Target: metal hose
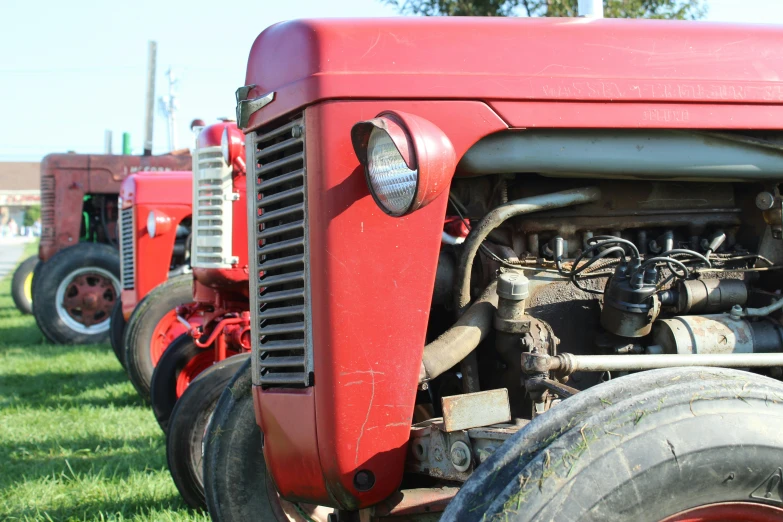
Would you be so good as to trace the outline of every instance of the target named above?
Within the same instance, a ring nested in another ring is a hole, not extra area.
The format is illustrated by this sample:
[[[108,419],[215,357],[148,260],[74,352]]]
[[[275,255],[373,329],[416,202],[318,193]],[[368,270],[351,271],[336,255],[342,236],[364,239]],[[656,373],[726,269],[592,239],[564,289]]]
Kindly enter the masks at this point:
[[[496,290],[497,282],[493,281],[480,296],[457,321],[453,326],[434,341],[425,346],[420,373],[419,382],[425,382],[435,378],[461,362],[466,357],[471,354],[492,329],[493,318],[498,304],[498,298]]]
[[[464,243],[464,247],[458,268],[455,291],[456,309],[460,316],[465,312],[470,301],[470,283],[473,261],[482,243],[491,232],[506,220],[515,216],[591,202],[597,201],[601,195],[600,190],[594,186],[584,188],[567,190],[544,195],[529,197],[511,201],[492,210],[471,230]]]

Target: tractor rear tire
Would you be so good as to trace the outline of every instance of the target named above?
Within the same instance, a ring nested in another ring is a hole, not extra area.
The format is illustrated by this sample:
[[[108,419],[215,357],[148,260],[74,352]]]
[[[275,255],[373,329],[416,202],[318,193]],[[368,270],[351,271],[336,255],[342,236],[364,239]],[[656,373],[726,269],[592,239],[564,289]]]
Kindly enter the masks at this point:
[[[17,267],[13,275],[11,286],[11,294],[16,307],[22,314],[32,314],[32,284],[34,271],[39,261],[38,255],[35,255],[28,258]]]
[[[155,365],[165,349],[177,337],[185,332],[185,327],[180,325],[173,313],[178,306],[193,302],[192,289],[193,279],[191,274],[185,274],[168,280],[155,287],[135,308],[126,326],[124,340],[126,370],[129,378],[139,394],[145,401],[149,402],[151,381]],[[157,338],[165,333],[165,338]]]
[[[190,506],[197,509],[203,509],[205,505],[202,458],[204,436],[214,409],[226,386],[232,379],[237,371],[250,358],[248,353],[222,360],[200,374],[198,378],[191,384],[177,402],[171,415],[167,437],[167,461],[172,478],[184,501]]]
[[[214,352],[212,348],[203,349],[196,346],[193,338],[186,334],[178,337],[164,352],[155,368],[152,376],[150,393],[152,409],[161,428],[164,432],[168,432],[168,424],[179,396],[177,388],[179,374],[187,366],[190,361],[199,356],[207,355],[214,363]]]
[[[743,371],[712,368],[675,368],[649,371],[626,376],[596,386],[567,399],[516,433],[478,467],[443,514],[442,521],[510,520],[518,522],[540,520],[584,521],[631,520],[641,522],[688,520],[783,520],[783,473],[779,456],[783,447],[783,383]]]
[[[126,326],[126,322],[123,313],[121,300],[117,300],[112,310],[110,321],[110,339],[111,345],[116,356],[123,368],[126,367],[125,359],[124,340],[124,334]]]
[[[111,308],[120,297],[120,266],[119,255],[116,249],[104,244],[90,243],[81,243],[60,251],[44,263],[37,265],[33,280],[33,313],[40,330],[50,342],[57,344],[90,344],[107,342],[109,335]]]

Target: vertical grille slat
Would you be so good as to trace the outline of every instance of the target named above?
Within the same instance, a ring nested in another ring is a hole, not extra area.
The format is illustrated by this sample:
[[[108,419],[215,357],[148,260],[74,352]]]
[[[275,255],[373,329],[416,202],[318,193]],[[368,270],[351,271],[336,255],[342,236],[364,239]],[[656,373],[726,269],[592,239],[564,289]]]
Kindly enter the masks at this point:
[[[121,284],[124,290],[131,290],[135,288],[135,252],[134,229],[134,206],[120,210],[120,228],[119,226],[120,239]]]
[[[221,147],[203,147],[195,150],[193,156],[193,233],[191,263],[192,267],[212,269],[230,268],[235,260],[233,256],[232,232],[233,171],[223,158]]]
[[[250,221],[256,224],[252,228],[249,248],[257,253],[251,260],[257,290],[251,294],[251,305],[254,311],[253,366],[254,383],[269,387],[298,388],[312,386],[312,350],[309,338],[309,257],[307,241],[306,180],[304,122],[301,117],[290,121],[272,123],[247,137],[248,166],[252,168],[252,176],[248,176],[248,193],[256,196],[255,205],[250,206]]]

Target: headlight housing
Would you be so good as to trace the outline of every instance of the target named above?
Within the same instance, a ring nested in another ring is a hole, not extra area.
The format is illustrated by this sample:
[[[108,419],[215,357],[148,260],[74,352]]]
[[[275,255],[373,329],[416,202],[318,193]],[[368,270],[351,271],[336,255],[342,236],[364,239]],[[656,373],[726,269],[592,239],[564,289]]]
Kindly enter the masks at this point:
[[[221,139],[221,150],[223,158],[226,164],[231,165],[232,161],[230,150],[230,144],[227,126],[223,131]]]
[[[364,167],[368,188],[377,205],[390,216],[399,217],[406,215],[430,203],[447,189],[456,166],[456,155],[453,147],[447,136],[436,126],[424,118],[396,111],[388,111],[380,114],[374,119],[357,123],[351,130],[352,144],[357,157]]]

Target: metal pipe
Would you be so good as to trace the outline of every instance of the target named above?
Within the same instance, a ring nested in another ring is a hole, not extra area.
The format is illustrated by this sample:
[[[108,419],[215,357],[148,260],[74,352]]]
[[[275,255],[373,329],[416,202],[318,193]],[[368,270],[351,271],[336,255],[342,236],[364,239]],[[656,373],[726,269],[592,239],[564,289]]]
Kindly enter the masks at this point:
[[[497,282],[493,281],[484,292],[457,321],[453,326],[435,340],[425,346],[420,371],[419,382],[426,382],[440,375],[462,361],[471,354],[492,329],[493,319],[497,308],[498,298],[496,291]]]
[[[760,368],[778,366],[783,366],[783,353],[747,353],[745,354],[681,354],[629,355],[582,355],[562,354],[548,359],[548,366],[550,370],[562,375],[569,375],[577,371],[591,372],[614,371],[637,371],[664,368],[697,366],[735,368]]]
[[[472,175],[532,172],[553,176],[584,177],[614,179],[652,179],[709,181],[778,180],[783,174],[783,154],[777,150],[700,134],[668,130],[623,131],[592,129],[532,129],[500,132],[482,139],[465,154],[458,167],[460,173]]]
[[[599,189],[595,187],[586,187],[514,200],[495,208],[486,215],[477,226],[472,229],[464,242],[462,254],[458,268],[455,291],[456,307],[460,316],[464,312],[470,302],[470,283],[473,261],[479,248],[490,232],[511,217],[552,209],[559,208],[597,201],[601,194]]]
[[[779,299],[778,301],[772,304],[765,307],[759,308],[747,308],[742,311],[739,315],[749,317],[761,317],[766,316],[774,312],[783,308],[783,299]]]
[[[152,154],[153,142],[153,125],[154,111],[155,89],[156,59],[156,55],[157,45],[155,41],[150,41],[148,49],[148,79],[146,95],[146,111],[145,126],[144,155],[148,156]]]

